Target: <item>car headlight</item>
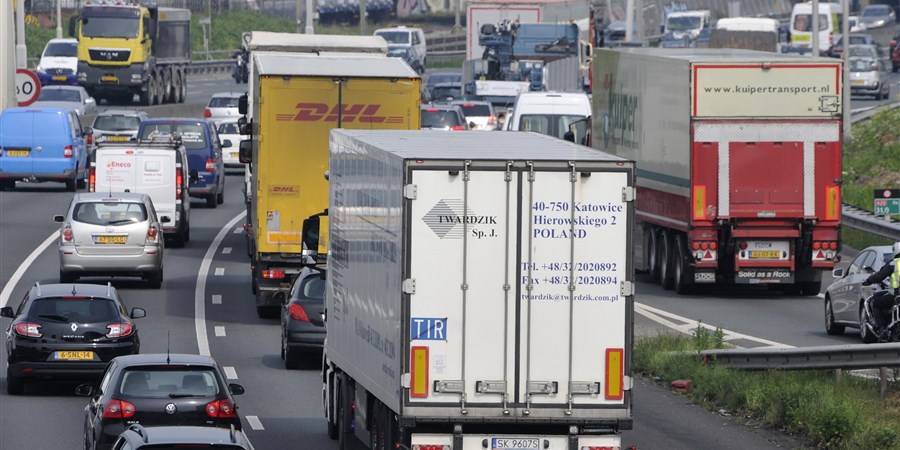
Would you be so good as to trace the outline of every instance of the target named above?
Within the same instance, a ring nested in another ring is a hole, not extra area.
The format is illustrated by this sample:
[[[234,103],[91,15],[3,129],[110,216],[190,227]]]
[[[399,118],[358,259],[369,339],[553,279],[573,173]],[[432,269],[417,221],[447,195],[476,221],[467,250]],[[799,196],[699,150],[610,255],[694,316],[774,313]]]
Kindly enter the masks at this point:
[[[42,66],[39,64],[38,64],[35,69],[38,72],[43,72]]]

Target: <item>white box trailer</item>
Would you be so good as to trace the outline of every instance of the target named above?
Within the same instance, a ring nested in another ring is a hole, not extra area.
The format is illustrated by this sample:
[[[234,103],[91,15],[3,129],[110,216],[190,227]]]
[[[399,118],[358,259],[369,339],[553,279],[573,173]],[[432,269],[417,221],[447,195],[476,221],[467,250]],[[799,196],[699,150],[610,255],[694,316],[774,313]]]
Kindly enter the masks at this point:
[[[435,131],[332,130],[331,134],[328,270],[326,296],[327,336],[323,363],[324,403],[331,437],[346,440],[354,435],[374,448],[418,448],[469,450],[509,448],[526,449],[620,448],[619,430],[631,429],[633,312],[632,229],[635,167],[631,161],[536,133],[450,133]]]
[[[479,31],[482,25],[489,24],[496,25],[505,20],[523,23],[566,23],[588,18],[590,14],[590,3],[586,0],[469,0],[467,4],[467,25],[466,60],[483,58],[484,47],[479,45]]]

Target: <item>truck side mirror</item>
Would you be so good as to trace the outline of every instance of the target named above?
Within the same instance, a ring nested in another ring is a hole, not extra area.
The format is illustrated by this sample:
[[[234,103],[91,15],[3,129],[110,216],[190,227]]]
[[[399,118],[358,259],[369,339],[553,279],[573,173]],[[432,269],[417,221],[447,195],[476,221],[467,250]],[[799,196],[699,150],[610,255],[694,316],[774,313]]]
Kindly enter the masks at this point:
[[[246,94],[239,96],[238,105],[238,110],[239,114],[244,115],[246,115],[248,111],[248,98],[247,94]]]
[[[77,21],[79,17],[77,16],[73,16],[69,18],[68,27],[68,33],[70,37],[75,37],[76,35],[76,21]]]
[[[302,252],[303,255],[315,257],[318,252],[319,242],[320,216],[314,216],[308,218],[303,221],[302,232],[302,241],[305,248]]]
[[[237,122],[239,130],[239,134],[243,135],[248,136],[252,134],[252,124],[247,120],[246,116],[241,116]]]
[[[566,131],[564,134],[563,139],[570,142],[575,142],[575,136],[574,132],[570,131]]]
[[[252,163],[252,140],[242,140],[239,145],[239,161],[245,164]]]

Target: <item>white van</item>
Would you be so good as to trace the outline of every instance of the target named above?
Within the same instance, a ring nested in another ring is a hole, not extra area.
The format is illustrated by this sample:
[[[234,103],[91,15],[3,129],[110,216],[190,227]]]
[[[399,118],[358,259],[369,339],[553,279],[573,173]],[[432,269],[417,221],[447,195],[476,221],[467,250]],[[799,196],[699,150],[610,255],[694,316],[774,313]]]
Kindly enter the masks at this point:
[[[532,131],[563,139],[566,132],[571,131],[575,132],[575,142],[581,142],[588,130],[586,119],[591,115],[591,107],[590,100],[587,94],[570,92],[563,93],[557,92],[529,92],[518,95],[513,111],[512,116],[507,119],[507,130],[514,131]],[[570,130],[570,125],[574,125],[574,129]]]
[[[78,62],[77,51],[78,41],[73,38],[56,38],[48,41],[40,57],[40,61],[36,67],[35,71],[38,76],[41,85],[77,85],[77,70]]]
[[[819,28],[819,52],[826,52],[834,42],[835,35],[841,33],[842,9],[839,3],[820,2],[818,14]],[[812,11],[812,3],[798,3],[794,5],[791,17],[790,34],[791,45],[796,48],[812,49],[812,30],[813,24],[811,19]]]
[[[190,238],[190,203],[188,195],[188,188],[191,182],[198,175],[189,172],[187,154],[185,148],[180,141],[167,136],[150,141],[141,141],[136,143],[122,142],[98,142],[91,165],[89,180],[89,191],[94,192],[133,192],[149,194],[162,224],[163,230],[167,237],[171,237],[175,246],[183,246]]]
[[[664,33],[669,34],[675,39],[683,39],[686,37],[692,40],[696,40],[704,29],[708,30],[711,28],[712,20],[710,10],[689,10],[669,13],[666,17],[664,28]]]
[[[425,34],[421,28],[412,28],[404,26],[398,26],[396,27],[379,29],[374,32],[374,36],[381,36],[387,42],[390,54],[391,49],[412,48],[414,57],[420,64],[423,69],[426,67],[427,55],[427,50]]]

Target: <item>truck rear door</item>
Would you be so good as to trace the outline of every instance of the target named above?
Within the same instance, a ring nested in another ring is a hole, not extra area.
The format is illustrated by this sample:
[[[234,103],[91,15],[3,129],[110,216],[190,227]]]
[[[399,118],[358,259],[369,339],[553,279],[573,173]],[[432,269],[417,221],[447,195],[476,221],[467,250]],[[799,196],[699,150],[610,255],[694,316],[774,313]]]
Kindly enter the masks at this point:
[[[631,343],[629,298],[621,294],[630,291],[629,211],[622,195],[630,189],[627,172],[600,172],[588,166],[572,169],[562,163],[554,167],[508,167],[503,163],[475,162],[472,166],[412,171],[411,181],[416,187],[416,198],[411,204],[410,276],[415,280],[415,293],[411,296],[408,319],[410,384],[408,406],[452,406],[464,410],[470,407],[493,407],[519,415],[562,417],[560,408],[597,417],[604,407],[622,407],[625,403],[627,355],[625,351]]]
[[[133,192],[137,192],[136,176],[138,165],[138,161],[134,149],[118,148],[100,148],[95,151],[95,160],[94,164],[96,179],[95,192],[123,192],[127,189]]]
[[[178,216],[176,209],[176,159],[178,155],[177,151],[169,150],[154,150],[136,149],[135,191],[150,195],[158,216],[168,216],[173,224]]]

